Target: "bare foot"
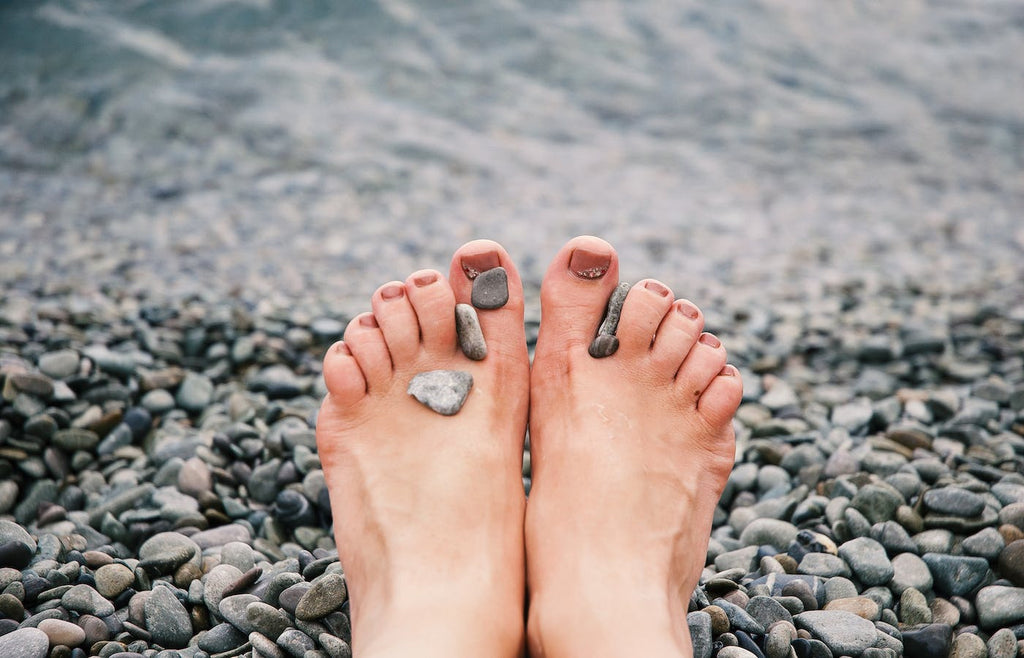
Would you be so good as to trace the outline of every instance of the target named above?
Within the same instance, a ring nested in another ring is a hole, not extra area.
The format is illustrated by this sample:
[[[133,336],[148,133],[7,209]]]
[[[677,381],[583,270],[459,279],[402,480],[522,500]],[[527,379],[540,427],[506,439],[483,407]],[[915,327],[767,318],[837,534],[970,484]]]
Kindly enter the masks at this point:
[[[524,554],[522,530],[525,502],[521,478],[522,449],[529,403],[528,362],[523,325],[523,298],[520,278],[504,249],[490,241],[474,241],[460,248],[453,257],[449,280],[429,269],[412,274],[406,281],[384,284],[372,297],[373,312],[358,316],[348,325],[343,341],[330,348],[323,365],[328,392],[318,417],[317,442],[331,498],[337,544],[351,596],[353,648],[357,656],[458,655],[516,656],[523,648]],[[469,361],[458,348],[454,318],[456,301],[469,303],[472,286],[471,274],[501,265],[508,271],[509,302],[500,309],[478,311],[489,354],[481,361]],[[474,382],[463,408],[454,416],[438,415],[407,394],[407,385],[416,373],[440,369],[468,370]]]
[[[533,481],[525,525],[529,592],[528,644],[531,656],[673,656],[693,654],[685,618],[688,600],[703,567],[714,509],[734,461],[734,437],[731,420],[741,398],[742,386],[738,371],[726,363],[726,352],[715,337],[702,333],[703,317],[692,303],[675,299],[666,285],[647,279],[632,287],[624,305],[617,333],[621,346],[612,356],[597,360],[587,353],[619,275],[616,255],[610,245],[596,238],[582,237],[570,241],[555,258],[543,281],[541,328],[532,369],[530,427]]]

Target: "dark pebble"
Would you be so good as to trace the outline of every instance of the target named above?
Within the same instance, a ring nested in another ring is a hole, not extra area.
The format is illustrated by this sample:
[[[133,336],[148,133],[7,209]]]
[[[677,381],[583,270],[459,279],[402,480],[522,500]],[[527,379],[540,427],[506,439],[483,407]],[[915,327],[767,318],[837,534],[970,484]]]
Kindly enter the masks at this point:
[[[931,624],[914,630],[903,630],[902,635],[904,650],[904,657],[909,658],[933,658],[937,656],[947,656],[951,648],[953,635],[951,626],[944,624]]]
[[[502,267],[496,267],[480,273],[473,280],[471,296],[472,305],[479,309],[495,309],[503,307],[508,301],[509,297],[507,271]]]

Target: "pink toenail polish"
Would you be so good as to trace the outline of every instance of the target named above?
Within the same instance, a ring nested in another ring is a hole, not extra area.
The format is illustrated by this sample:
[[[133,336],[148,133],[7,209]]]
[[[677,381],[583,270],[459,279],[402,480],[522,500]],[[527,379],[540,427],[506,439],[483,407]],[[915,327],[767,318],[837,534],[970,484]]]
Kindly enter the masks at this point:
[[[570,258],[569,267],[570,271],[575,275],[584,279],[599,279],[605,275],[609,268],[611,263],[611,255],[607,253],[602,253],[594,252],[581,248],[577,248],[572,253]]]
[[[713,335],[708,333],[702,333],[699,339],[701,342],[713,348],[717,348],[721,346],[721,342]]]
[[[736,367],[730,364],[726,364],[722,369],[718,375],[725,376],[738,376],[739,373]]]
[[[404,294],[404,288],[400,285],[391,285],[386,287],[381,290],[381,297],[386,300],[391,300],[401,298]]]
[[[359,319],[360,325],[369,328],[378,328],[379,326],[374,315],[367,313],[369,314],[362,315]]]
[[[424,287],[438,281],[438,274],[431,272],[414,277],[412,282],[418,287]]]
[[[671,293],[669,289],[658,281],[649,280],[643,283],[644,288],[664,297],[668,297]]]
[[[699,318],[699,310],[694,306],[686,302],[680,302],[677,306],[678,311],[686,317],[692,320]]]
[[[501,266],[500,258],[498,252],[487,252],[480,254],[466,255],[461,258],[461,266],[464,273],[468,279],[473,280],[482,272],[490,270]]]

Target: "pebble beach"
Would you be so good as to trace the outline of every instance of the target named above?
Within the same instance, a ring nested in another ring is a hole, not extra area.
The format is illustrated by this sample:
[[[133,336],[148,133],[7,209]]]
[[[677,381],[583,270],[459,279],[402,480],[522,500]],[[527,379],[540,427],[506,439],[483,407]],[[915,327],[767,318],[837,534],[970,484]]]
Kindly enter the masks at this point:
[[[858,4],[826,16],[810,1],[707,8],[642,1],[534,8],[490,1],[461,10],[444,3],[372,2],[349,8],[290,9],[263,2],[205,2],[175,9],[149,1],[116,7],[70,2],[4,5],[0,16],[0,658],[337,658],[351,655],[347,592],[333,540],[330,506],[315,442],[322,356],[380,284],[428,266],[444,271],[455,247],[481,236],[501,241],[519,264],[527,295],[527,337],[537,336],[540,277],[559,245],[577,233],[600,235],[618,248],[624,282],[654,276],[699,305],[744,377],[744,400],[736,417],[737,461],[716,512],[703,573],[686,615],[697,658],[1024,657],[1024,85],[1024,14],[1014,2],[965,7],[922,1],[879,13]],[[522,480],[529,491],[531,459],[526,445]]]

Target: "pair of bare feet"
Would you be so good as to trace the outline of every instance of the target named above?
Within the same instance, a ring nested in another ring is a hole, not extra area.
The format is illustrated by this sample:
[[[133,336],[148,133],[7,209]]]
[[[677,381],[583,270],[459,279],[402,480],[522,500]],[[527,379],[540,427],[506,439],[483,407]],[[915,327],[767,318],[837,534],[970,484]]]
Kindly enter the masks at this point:
[[[733,464],[734,442],[731,420],[741,399],[741,380],[717,339],[704,332],[701,311],[657,281],[645,280],[633,287],[625,301],[617,334],[621,347],[609,358],[595,359],[587,353],[619,274],[613,247],[595,237],[580,237],[564,245],[552,263],[541,286],[542,322],[531,370],[523,327],[523,292],[518,272],[504,249],[492,241],[473,241],[455,252],[448,279],[432,269],[414,273],[404,282],[387,283],[372,295],[372,312],[357,316],[324,359],[324,377],[329,391],[318,417],[317,440],[332,503],[338,551],[350,590],[354,653],[358,656],[517,656],[527,649],[532,656],[675,656],[691,654],[685,607],[703,566],[714,508]],[[478,313],[489,351],[483,361],[469,361],[458,348],[454,316],[455,302],[469,303],[473,274],[501,265],[508,271],[509,302],[503,307]],[[416,373],[439,368],[470,371],[475,384],[462,410],[452,417],[437,415],[408,395],[405,388]],[[531,439],[533,482],[528,505],[521,482],[522,449],[528,421]]]

